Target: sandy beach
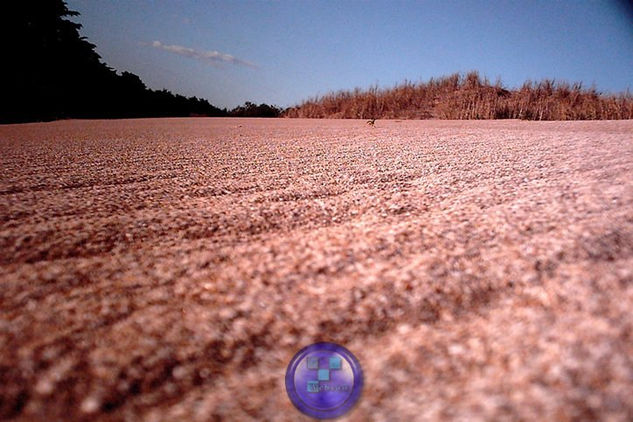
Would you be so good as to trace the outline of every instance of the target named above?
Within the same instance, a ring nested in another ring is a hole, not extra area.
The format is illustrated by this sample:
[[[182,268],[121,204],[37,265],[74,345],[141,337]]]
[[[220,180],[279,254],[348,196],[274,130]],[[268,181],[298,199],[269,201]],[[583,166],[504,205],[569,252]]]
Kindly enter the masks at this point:
[[[373,128],[361,120],[249,119],[196,118],[56,122],[0,126],[0,418],[20,420],[188,421],[241,420],[310,420],[292,407],[283,385],[286,366],[297,350],[319,340],[343,344],[358,357],[365,375],[365,387],[358,405],[341,420],[633,420],[633,121],[559,122],[490,121],[377,121]]]

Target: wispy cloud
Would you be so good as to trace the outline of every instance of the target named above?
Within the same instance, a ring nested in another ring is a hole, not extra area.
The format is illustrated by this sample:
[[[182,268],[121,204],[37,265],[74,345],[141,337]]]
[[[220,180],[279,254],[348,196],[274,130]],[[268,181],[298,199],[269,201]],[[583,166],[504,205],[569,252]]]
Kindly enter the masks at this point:
[[[229,63],[237,65],[242,65],[254,68],[259,67],[255,64],[235,57],[229,54],[222,53],[217,51],[211,51],[197,50],[192,48],[176,45],[170,45],[164,44],[159,41],[153,41],[151,44],[145,44],[154,48],[164,50],[172,53],[191,58],[207,62],[212,64]]]

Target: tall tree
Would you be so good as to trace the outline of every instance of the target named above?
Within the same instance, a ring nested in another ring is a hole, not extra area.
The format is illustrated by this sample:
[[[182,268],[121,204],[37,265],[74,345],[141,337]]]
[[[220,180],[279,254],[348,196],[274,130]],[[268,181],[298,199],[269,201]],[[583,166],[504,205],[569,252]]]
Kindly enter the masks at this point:
[[[193,114],[208,115],[226,115],[225,111],[212,106],[205,100],[176,96],[166,90],[158,92],[147,89],[138,76],[128,72],[119,75],[105,64],[95,50],[95,46],[80,35],[81,24],[69,20],[78,16],[77,12],[69,10],[64,0],[9,0],[0,6],[0,33],[5,46],[5,59],[0,71],[0,122],[14,122],[74,117],[101,117],[186,116]]]

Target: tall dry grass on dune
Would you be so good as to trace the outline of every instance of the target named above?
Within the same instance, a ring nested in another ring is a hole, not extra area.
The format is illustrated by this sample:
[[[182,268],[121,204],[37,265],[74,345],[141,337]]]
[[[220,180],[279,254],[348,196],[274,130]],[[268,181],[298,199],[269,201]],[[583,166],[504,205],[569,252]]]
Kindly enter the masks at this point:
[[[633,119],[633,96],[629,92],[615,95],[600,94],[595,87],[584,88],[581,83],[569,83],[546,79],[539,82],[525,82],[520,88],[511,90],[505,89],[499,80],[494,85],[474,71],[465,75],[455,74],[421,83],[404,82],[392,88],[383,89],[373,86],[366,90],[341,91],[310,99],[283,112],[285,117],[311,118],[410,119],[514,119],[537,120],[608,120]]]

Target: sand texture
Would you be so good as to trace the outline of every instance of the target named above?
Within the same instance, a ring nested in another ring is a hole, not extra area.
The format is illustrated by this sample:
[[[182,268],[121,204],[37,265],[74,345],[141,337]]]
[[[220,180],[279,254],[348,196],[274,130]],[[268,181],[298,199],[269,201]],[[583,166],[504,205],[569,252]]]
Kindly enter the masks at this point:
[[[0,126],[0,419],[128,421],[308,420],[291,405],[284,388],[285,365],[300,348],[320,340],[342,343],[359,358],[365,374],[365,388],[359,404],[342,421],[467,420],[633,420],[633,121],[567,122],[475,121],[377,121],[374,128],[359,120],[152,119],[115,121],[74,121]]]

